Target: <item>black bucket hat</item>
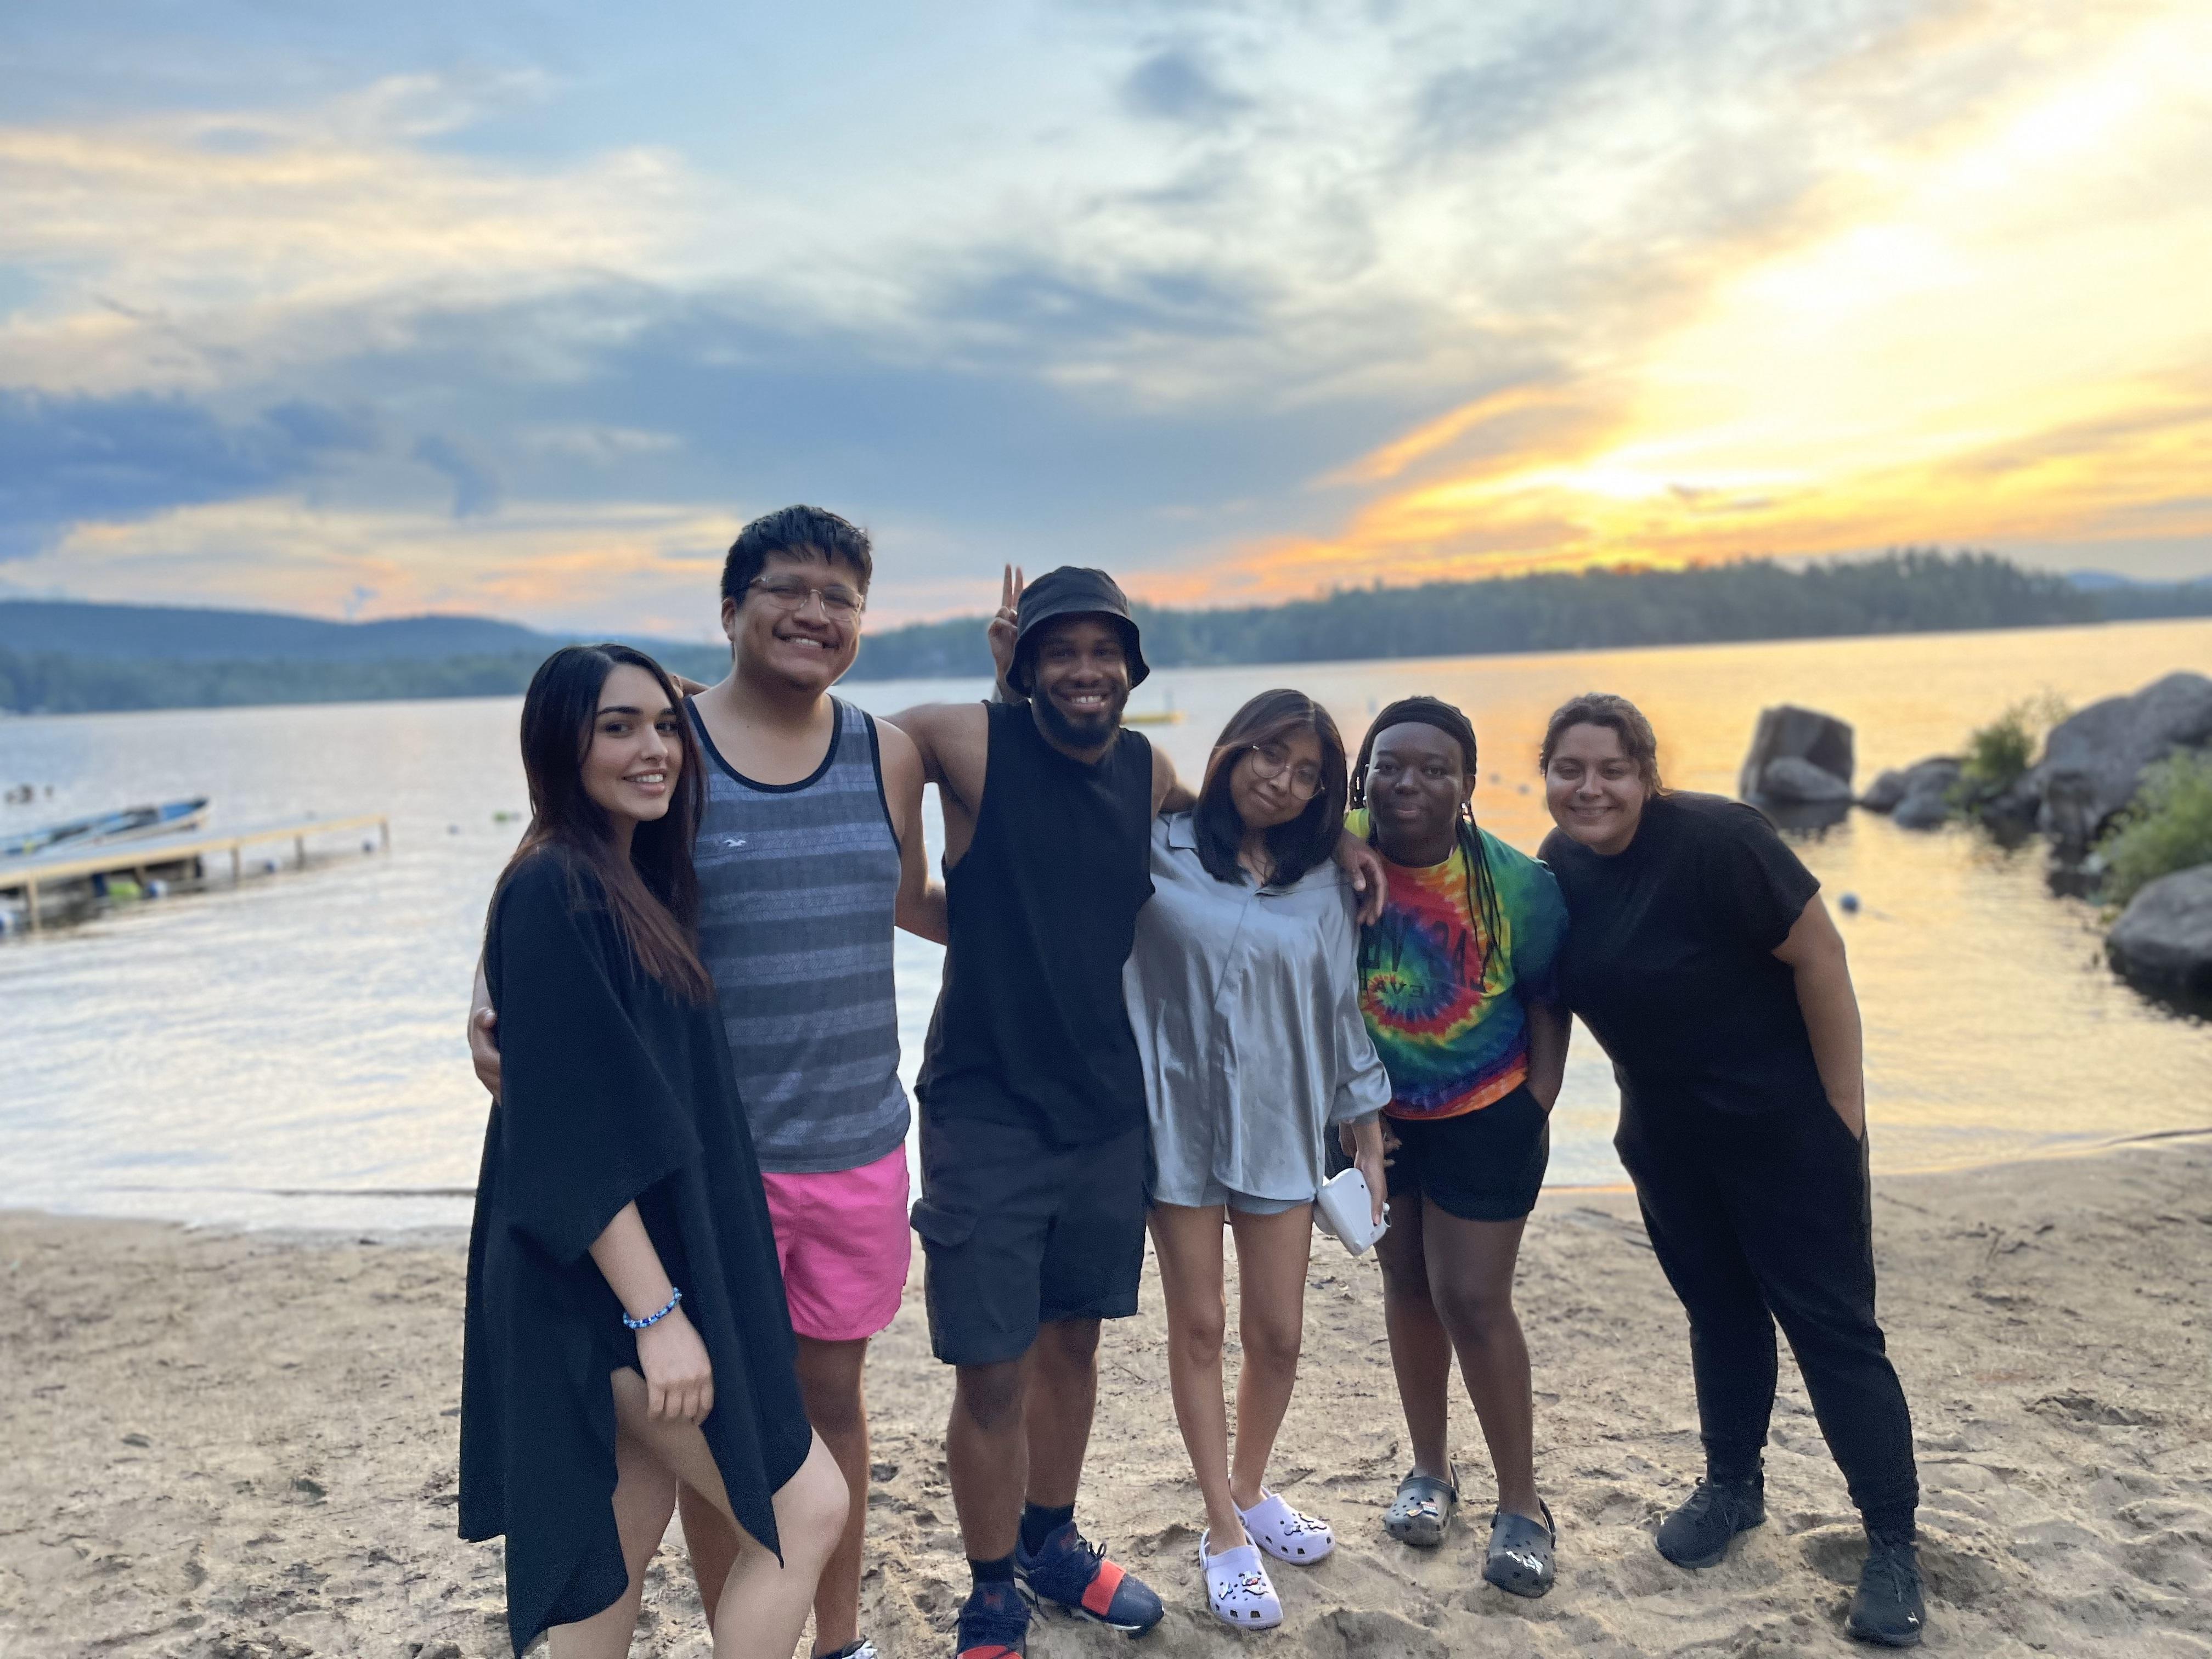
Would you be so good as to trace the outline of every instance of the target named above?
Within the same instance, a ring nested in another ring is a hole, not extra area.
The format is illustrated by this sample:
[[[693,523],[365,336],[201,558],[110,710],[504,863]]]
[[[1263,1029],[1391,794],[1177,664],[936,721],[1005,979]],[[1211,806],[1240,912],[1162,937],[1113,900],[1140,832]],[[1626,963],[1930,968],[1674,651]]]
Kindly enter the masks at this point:
[[[1098,616],[1118,623],[1128,662],[1132,689],[1143,682],[1150,672],[1141,650],[1139,629],[1122,591],[1106,572],[1090,568],[1060,567],[1026,583],[1018,599],[1019,621],[1010,678],[1015,690],[1026,696],[1030,690],[1029,672],[1035,635],[1048,623],[1073,616]]]

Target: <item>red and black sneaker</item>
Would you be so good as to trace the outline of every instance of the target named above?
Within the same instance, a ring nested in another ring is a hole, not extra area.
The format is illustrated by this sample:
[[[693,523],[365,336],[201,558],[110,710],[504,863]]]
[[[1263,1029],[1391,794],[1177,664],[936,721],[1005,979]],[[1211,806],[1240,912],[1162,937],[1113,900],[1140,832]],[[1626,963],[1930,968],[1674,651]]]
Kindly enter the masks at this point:
[[[963,1607],[957,1622],[956,1659],[1026,1659],[1026,1637],[1030,1612],[1021,1596],[1001,1585],[988,1589],[979,1587]]]
[[[1034,1555],[1017,1544],[1015,1560],[1017,1579],[1031,1601],[1041,1607],[1048,1603],[1076,1616],[1093,1620],[1134,1638],[1150,1632],[1164,1618],[1164,1606],[1153,1590],[1106,1557],[1103,1546],[1091,1546],[1082,1537],[1072,1519],[1054,1531]]]

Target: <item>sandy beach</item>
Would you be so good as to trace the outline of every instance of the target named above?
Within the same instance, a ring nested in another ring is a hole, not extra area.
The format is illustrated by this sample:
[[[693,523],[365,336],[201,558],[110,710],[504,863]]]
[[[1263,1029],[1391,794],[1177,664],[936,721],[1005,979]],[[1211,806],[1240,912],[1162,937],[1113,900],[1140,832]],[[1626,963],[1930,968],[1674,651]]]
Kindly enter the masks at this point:
[[[0,1324],[0,1656],[118,1656],[119,1659],[471,1659],[505,1653],[500,1553],[453,1537],[463,1241],[447,1235],[368,1238],[213,1233],[17,1212],[0,1216],[0,1267],[13,1316]],[[1684,1328],[1625,1193],[1548,1192],[1530,1227],[1519,1297],[1536,1365],[1540,1476],[1561,1527],[1559,1586],[1541,1602],[1514,1601],[1479,1582],[1486,1469],[1472,1413],[1458,1407],[1454,1436],[1470,1499],[1444,1549],[1420,1557],[1389,1541],[1378,1524],[1404,1458],[1373,1267],[1316,1240],[1300,1389],[1278,1452],[1277,1484],[1338,1529],[1337,1555],[1313,1570],[1279,1569],[1286,1625],[1266,1638],[1222,1632],[1205,1614],[1194,1555],[1199,1505],[1170,1409],[1156,1281],[1140,1317],[1109,1328],[1084,1519],[1169,1600],[1168,1621],[1136,1651],[1158,1654],[1774,1656],[1858,1651],[1838,1632],[1860,1544],[1840,1484],[1788,1364],[1769,1461],[1770,1521],[1718,1569],[1692,1576],[1656,1557],[1649,1534],[1698,1469]],[[1917,1417],[1935,1652],[2212,1655],[2212,1139],[2199,1135],[2072,1158],[1883,1180],[1875,1199],[1884,1318]],[[929,1358],[918,1286],[871,1363],[878,1459],[864,1625],[888,1656],[943,1655],[965,1578],[939,1448],[950,1377]],[[654,1566],[635,1654],[700,1659],[710,1651],[675,1537]],[[1116,1656],[1122,1638],[1057,1621],[1032,1633],[1034,1654]]]

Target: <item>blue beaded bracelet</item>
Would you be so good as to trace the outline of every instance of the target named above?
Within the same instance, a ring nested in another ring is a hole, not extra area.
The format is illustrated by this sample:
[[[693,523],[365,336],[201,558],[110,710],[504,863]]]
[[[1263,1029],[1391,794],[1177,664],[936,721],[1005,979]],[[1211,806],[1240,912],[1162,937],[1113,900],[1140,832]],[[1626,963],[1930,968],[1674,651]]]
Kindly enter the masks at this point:
[[[659,1322],[673,1311],[684,1297],[680,1289],[672,1288],[671,1298],[663,1307],[654,1313],[643,1318],[633,1318],[625,1312],[622,1316],[623,1325],[634,1331],[646,1329]]]

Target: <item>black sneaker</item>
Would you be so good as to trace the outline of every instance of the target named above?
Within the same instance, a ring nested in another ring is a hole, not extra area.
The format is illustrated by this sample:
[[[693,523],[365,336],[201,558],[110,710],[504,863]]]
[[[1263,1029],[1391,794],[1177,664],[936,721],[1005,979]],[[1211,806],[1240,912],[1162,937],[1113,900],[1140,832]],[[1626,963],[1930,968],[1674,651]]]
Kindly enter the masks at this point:
[[[1165,1609],[1158,1594],[1106,1556],[1103,1546],[1088,1543],[1073,1519],[1054,1530],[1034,1555],[1017,1543],[1015,1563],[1018,1584],[1033,1602],[1106,1625],[1133,1638],[1147,1633],[1162,1620]]]
[[[1724,1558],[1732,1538],[1764,1522],[1763,1473],[1742,1482],[1701,1480],[1691,1496],[1662,1520],[1655,1540],[1659,1553],[1675,1565],[1698,1570],[1718,1565]]]
[[[994,1585],[974,1589],[959,1614],[956,1643],[956,1659],[1024,1659],[1030,1610],[1012,1585]]]
[[[1893,1648],[1917,1647],[1922,1641],[1926,1617],[1921,1576],[1914,1543],[1909,1540],[1870,1538],[1869,1553],[1853,1597],[1846,1625],[1847,1634],[1857,1640]]]

